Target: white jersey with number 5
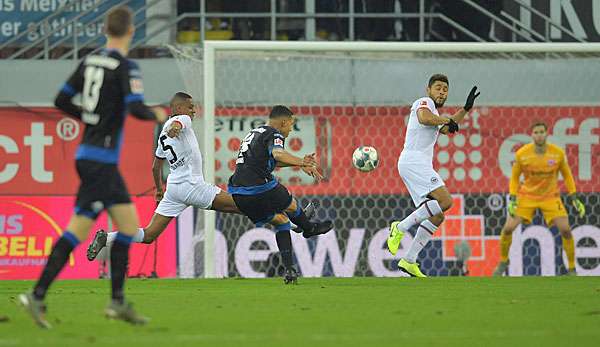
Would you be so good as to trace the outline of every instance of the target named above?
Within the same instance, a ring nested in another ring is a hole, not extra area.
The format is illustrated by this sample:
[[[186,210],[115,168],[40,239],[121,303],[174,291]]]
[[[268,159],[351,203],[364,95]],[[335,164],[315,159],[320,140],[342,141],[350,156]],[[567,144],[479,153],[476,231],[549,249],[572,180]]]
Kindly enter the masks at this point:
[[[202,157],[194,131],[193,131],[191,118],[187,115],[177,115],[169,118],[165,123],[159,137],[155,154],[157,158],[169,160],[170,172],[167,182],[168,184],[183,183],[185,182],[193,184],[203,183],[204,181],[202,170]],[[174,122],[180,123],[182,127],[180,135],[174,138],[168,137],[167,132]]]
[[[422,162],[431,164],[433,160],[433,151],[439,132],[440,126],[429,126],[421,124],[418,119],[417,112],[420,108],[425,108],[429,110],[435,115],[440,115],[433,100],[429,97],[423,97],[416,100],[412,105],[407,127],[406,132],[404,147],[399,160],[403,162]]]

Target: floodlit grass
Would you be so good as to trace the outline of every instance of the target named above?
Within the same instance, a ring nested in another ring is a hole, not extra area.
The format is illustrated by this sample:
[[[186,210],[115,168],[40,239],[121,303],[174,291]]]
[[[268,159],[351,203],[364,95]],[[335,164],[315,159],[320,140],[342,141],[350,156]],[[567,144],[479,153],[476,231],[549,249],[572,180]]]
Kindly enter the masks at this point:
[[[16,302],[16,295],[31,288],[31,281],[0,281],[0,346],[202,346],[421,346],[597,346],[600,340],[600,278],[567,277],[479,278],[421,278],[300,278],[298,285],[284,286],[281,279],[170,280],[128,280],[126,293],[137,309],[152,318],[151,324],[143,327],[133,327],[121,322],[105,320],[102,311],[108,301],[109,281],[60,281],[52,287],[47,300],[49,311],[48,318],[55,328],[49,331],[38,329]]]

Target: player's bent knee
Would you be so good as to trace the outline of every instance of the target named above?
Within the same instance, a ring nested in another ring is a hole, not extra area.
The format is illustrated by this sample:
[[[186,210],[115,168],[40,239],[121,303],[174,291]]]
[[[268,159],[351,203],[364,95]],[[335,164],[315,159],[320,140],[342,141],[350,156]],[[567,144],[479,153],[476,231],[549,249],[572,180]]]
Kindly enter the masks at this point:
[[[443,199],[445,200],[439,202],[440,207],[444,212],[448,210],[452,207],[453,203],[452,199],[447,200]]]
[[[439,213],[431,217],[430,220],[432,223],[438,226],[442,224],[445,219],[445,217],[443,213]]]

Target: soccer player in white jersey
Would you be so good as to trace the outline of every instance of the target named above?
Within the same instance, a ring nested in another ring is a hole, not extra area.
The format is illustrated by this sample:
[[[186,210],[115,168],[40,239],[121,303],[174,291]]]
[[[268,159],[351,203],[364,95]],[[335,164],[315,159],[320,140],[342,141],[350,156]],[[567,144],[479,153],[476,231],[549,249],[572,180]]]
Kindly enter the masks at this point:
[[[418,226],[416,235],[404,258],[399,261],[398,266],[400,270],[414,277],[426,277],[420,270],[416,261],[418,255],[425,245],[431,240],[434,233],[444,220],[444,213],[452,206],[452,198],[442,179],[433,168],[433,150],[439,133],[445,134],[458,132],[458,125],[473,106],[475,100],[479,95],[476,86],[472,88],[463,107],[450,117],[441,117],[437,109],[443,106],[448,96],[448,78],[441,74],[435,74],[428,79],[427,96],[417,99],[412,105],[406,132],[404,147],[398,161],[398,170],[403,181],[408,190],[417,209],[401,221],[395,221],[391,223],[389,236],[387,242],[389,251],[395,255],[398,250],[404,233],[414,226]]]
[[[146,243],[151,243],[165,230],[171,220],[176,217],[189,206],[194,206],[199,208],[216,210],[222,212],[240,213],[231,196],[216,186],[205,182],[202,171],[202,157],[195,134],[192,127],[192,118],[196,115],[191,95],[178,91],[173,97],[170,104],[173,114],[164,125],[159,137],[153,164],[153,175],[156,188],[156,200],[160,202],[147,228],[140,228],[131,242]],[[99,230],[88,248],[87,254],[88,260],[92,261],[107,244],[111,245],[117,233]],[[167,180],[167,189],[164,193],[162,178],[162,169],[165,159],[170,163],[170,173]]]

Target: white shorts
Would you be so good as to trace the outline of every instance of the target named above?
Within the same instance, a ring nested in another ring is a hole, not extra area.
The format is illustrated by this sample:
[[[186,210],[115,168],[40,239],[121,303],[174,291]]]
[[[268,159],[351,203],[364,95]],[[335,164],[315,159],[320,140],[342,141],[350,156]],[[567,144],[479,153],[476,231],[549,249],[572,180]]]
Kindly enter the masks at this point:
[[[442,179],[437,172],[433,169],[432,165],[429,165],[421,163],[414,163],[401,162],[399,159],[398,164],[398,170],[401,177],[410,194],[415,206],[419,206],[422,202],[426,200],[429,193],[438,188],[445,185]]]
[[[203,182],[196,184],[193,184],[185,182],[187,183],[168,184],[163,198],[154,212],[167,217],[176,217],[184,211],[188,206],[192,206],[203,209],[208,209],[212,207],[212,204],[217,194],[221,192],[220,188],[214,185]]]

